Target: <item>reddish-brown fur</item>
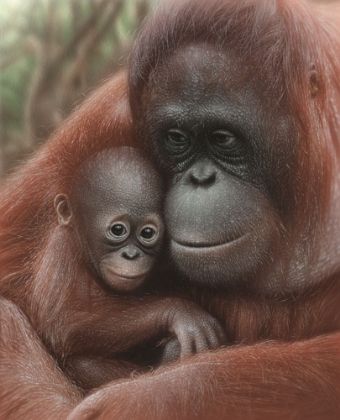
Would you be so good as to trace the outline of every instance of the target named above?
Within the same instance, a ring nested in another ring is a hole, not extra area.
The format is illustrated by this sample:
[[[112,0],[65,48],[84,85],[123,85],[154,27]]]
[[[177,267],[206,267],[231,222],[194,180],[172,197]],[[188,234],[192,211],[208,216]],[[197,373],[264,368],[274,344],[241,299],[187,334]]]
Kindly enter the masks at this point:
[[[75,329],[84,328],[83,344],[88,343],[93,348],[84,353],[97,356],[98,339],[92,341],[87,339],[88,324],[117,324],[113,317],[112,304],[123,309],[123,300],[119,299],[113,303],[95,282],[89,281],[93,286],[88,296],[79,297],[84,291],[80,290],[75,279],[81,278],[86,283],[85,271],[74,262],[80,255],[68,238],[66,230],[58,229],[57,216],[53,207],[54,196],[61,191],[68,192],[77,167],[91,155],[104,148],[123,145],[133,145],[130,114],[126,93],[126,78],[124,73],[108,81],[93,94],[36,155],[9,178],[2,187],[0,253],[1,329],[1,355],[0,418],[37,418],[49,413],[48,417],[60,418],[66,411],[58,394],[62,390],[67,407],[71,406],[69,397],[75,401],[80,397],[79,391],[58,370],[51,356],[46,351],[46,347],[63,364],[68,355],[83,351],[82,340],[74,340]],[[112,370],[123,376],[124,364],[117,368],[114,363],[105,365],[105,372]],[[49,395],[55,395],[57,406],[44,407],[44,401],[52,400]],[[51,388],[42,399],[42,389],[46,386]],[[101,346],[99,353],[104,354],[106,350]],[[36,385],[48,381],[52,385]],[[75,311],[71,309],[78,300]],[[48,377],[49,367],[53,376]],[[46,369],[45,380],[42,372]]]
[[[337,420],[340,416],[340,335],[339,214],[339,111],[340,107],[339,68],[339,35],[335,26],[312,14],[296,0],[271,2],[243,0],[231,3],[230,10],[234,17],[250,3],[256,4],[256,13],[249,22],[249,44],[269,17],[270,4],[277,5],[285,21],[287,54],[284,58],[283,69],[269,79],[275,88],[275,75],[284,76],[291,111],[298,116],[303,144],[295,174],[294,191],[288,191],[289,201],[294,207],[294,216],[290,222],[296,229],[290,238],[290,249],[299,240],[302,231],[309,234],[305,249],[314,270],[304,269],[300,287],[295,287],[294,292],[271,295],[212,292],[200,294],[193,289],[189,294],[225,324],[232,346],[196,357],[136,378],[112,383],[83,399],[77,390],[58,370],[36,333],[42,334],[45,322],[63,309],[63,294],[49,288],[49,279],[37,275],[37,261],[52,226],[53,199],[60,187],[68,184],[78,163],[97,150],[115,143],[115,139],[131,139],[130,121],[125,98],[125,81],[114,80],[105,85],[72,117],[39,154],[12,177],[3,188],[0,210],[0,292],[5,297],[0,299],[0,419],[50,418],[97,419],[169,420],[174,419],[259,419],[284,420],[288,419]],[[274,47],[270,35],[279,28],[268,25],[267,30],[269,39],[261,51],[254,50],[261,67],[265,53]],[[190,28],[190,18],[181,23],[178,17],[178,43],[182,45],[186,27]],[[318,71],[316,79],[303,79],[310,67],[311,51]],[[202,2],[205,17],[214,16],[215,1]],[[164,20],[176,13],[176,3],[163,16]],[[155,33],[161,33],[165,23],[159,21],[154,27]],[[319,90],[312,104],[307,94],[315,89]],[[314,263],[322,249],[324,260]],[[145,61],[151,68],[155,64],[149,56]],[[299,50],[307,54],[294,56]],[[61,269],[61,278],[68,277]],[[295,59],[297,68],[291,65]]]

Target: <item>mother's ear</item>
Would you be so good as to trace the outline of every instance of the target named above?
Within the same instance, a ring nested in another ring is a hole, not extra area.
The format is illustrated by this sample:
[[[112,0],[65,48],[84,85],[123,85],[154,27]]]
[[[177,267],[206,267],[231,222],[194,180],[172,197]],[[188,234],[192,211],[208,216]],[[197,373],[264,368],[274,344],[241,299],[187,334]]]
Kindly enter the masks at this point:
[[[68,226],[71,224],[73,215],[72,212],[68,196],[64,194],[59,194],[55,197],[54,202],[54,206],[58,216],[58,219],[59,225],[64,226]]]

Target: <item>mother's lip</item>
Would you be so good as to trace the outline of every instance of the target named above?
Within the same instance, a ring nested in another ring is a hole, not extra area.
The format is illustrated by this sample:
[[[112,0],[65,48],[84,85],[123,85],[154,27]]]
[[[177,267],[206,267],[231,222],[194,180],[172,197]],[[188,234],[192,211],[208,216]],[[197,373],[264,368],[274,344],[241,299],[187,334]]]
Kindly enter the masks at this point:
[[[230,240],[228,240],[224,242],[211,243],[203,242],[184,242],[177,241],[173,238],[172,241],[177,246],[184,248],[194,249],[196,248],[198,249],[221,248],[234,244],[248,236],[248,234],[245,234]]]
[[[142,278],[146,276],[147,272],[145,273],[139,274],[135,276],[128,276],[120,274],[110,269],[109,271],[114,275],[124,280],[137,280]]]

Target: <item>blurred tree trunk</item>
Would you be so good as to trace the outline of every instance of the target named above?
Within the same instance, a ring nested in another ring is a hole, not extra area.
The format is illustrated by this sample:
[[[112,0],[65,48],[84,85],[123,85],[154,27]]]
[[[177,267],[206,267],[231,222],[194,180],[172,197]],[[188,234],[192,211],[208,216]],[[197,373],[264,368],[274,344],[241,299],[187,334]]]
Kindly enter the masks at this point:
[[[54,0],[28,0],[25,9],[18,7],[17,11],[21,13],[20,20],[14,15],[9,14],[9,21],[2,25],[0,20],[0,35],[6,40],[6,34],[16,32],[18,36],[17,44],[0,43],[0,70],[6,70],[8,79],[11,83],[11,68],[19,67],[19,78],[23,70],[20,64],[24,61],[29,64],[24,74],[27,81],[20,82],[27,92],[14,98],[20,105],[22,115],[15,112],[11,115],[11,104],[0,103],[0,175],[8,171],[15,163],[34,151],[64,120],[77,102],[83,100],[85,92],[94,86],[101,79],[108,77],[122,65],[122,57],[127,57],[131,42],[131,36],[149,11],[151,0],[62,0],[58,3]],[[13,128],[23,126],[23,132]],[[18,80],[18,74],[14,74],[13,80]],[[10,101],[14,97],[10,91]],[[12,85],[17,90],[17,85]]]
[[[41,140],[46,138],[63,119],[61,114],[74,98],[74,87],[84,88],[80,82],[83,78],[86,71],[86,64],[91,54],[108,30],[114,25],[124,0],[102,0],[94,3],[94,10],[90,17],[82,24],[77,26],[75,33],[67,45],[60,49],[56,48],[53,35],[56,22],[55,15],[56,1],[50,0],[48,4],[47,22],[44,36],[36,41],[37,45],[36,51],[37,63],[36,69],[32,79],[25,108],[25,144],[28,149],[33,149]],[[71,57],[75,57],[66,77],[62,73],[65,63]],[[73,13],[79,13],[79,8],[76,1],[72,9]],[[103,15],[107,16],[106,23],[99,25]],[[78,16],[73,16],[73,21],[79,20]],[[55,106],[51,106],[51,102],[55,102]]]

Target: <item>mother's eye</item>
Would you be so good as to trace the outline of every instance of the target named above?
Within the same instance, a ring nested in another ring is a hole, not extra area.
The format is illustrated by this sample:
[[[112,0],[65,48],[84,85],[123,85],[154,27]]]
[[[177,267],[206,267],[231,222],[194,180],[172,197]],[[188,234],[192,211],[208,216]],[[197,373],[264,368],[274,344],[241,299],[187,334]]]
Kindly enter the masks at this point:
[[[166,140],[166,145],[168,149],[174,152],[181,153],[182,153],[188,150],[190,146],[191,142],[190,138],[187,134],[182,131],[178,129],[171,129],[167,131]]]
[[[214,132],[213,132],[211,136],[211,141],[212,145],[217,147],[222,150],[228,150],[233,149],[238,146],[238,140],[236,136],[232,133],[230,131],[224,130],[219,130]]]

